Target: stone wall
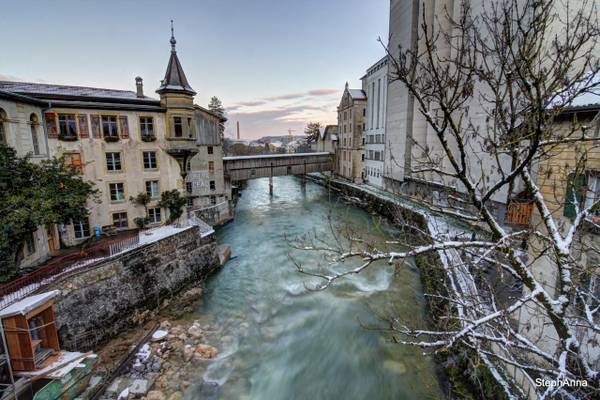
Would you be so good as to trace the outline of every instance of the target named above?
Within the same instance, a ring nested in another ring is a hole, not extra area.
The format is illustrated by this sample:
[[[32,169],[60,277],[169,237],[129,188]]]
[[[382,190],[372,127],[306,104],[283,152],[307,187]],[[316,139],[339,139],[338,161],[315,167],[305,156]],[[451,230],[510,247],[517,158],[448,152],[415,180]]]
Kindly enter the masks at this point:
[[[158,308],[162,301],[170,297],[187,287],[200,282],[218,266],[217,248],[214,233],[201,237],[197,225],[176,234],[110,258],[92,269],[70,276],[53,284],[48,290],[58,289],[62,292],[56,299],[55,313],[59,336],[65,348],[79,347],[77,351],[101,343],[119,334],[122,330],[140,323],[140,316]]]

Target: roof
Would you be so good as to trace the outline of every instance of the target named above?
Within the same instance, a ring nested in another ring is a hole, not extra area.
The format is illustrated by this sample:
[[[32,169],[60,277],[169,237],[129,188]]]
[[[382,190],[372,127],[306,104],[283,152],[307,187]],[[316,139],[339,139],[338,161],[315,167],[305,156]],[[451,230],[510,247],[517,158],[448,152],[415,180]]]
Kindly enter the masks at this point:
[[[10,317],[16,315],[25,315],[36,308],[53,298],[59,294],[58,290],[48,292],[44,293],[27,297],[19,301],[0,311],[0,318],[5,318]]]
[[[137,97],[136,92],[123,90],[77,86],[24,82],[0,81],[0,89],[7,91],[31,96],[37,98],[96,98],[120,100],[128,100],[145,101],[143,100],[158,101],[145,96],[141,98]]]
[[[361,89],[348,89],[348,91],[351,97],[356,100],[366,100],[367,98],[367,96],[365,92]]]
[[[161,82],[161,86],[155,91],[160,94],[171,92],[178,93],[182,93],[194,96],[196,93],[189,84],[177,55],[176,48],[176,42],[173,31],[173,27],[171,27],[171,37],[170,41],[171,45],[171,53],[164,79]]]
[[[271,154],[267,154],[244,156],[233,156],[223,157],[223,161],[230,161],[250,159],[263,159],[276,158],[295,157],[318,156],[327,155],[331,154],[327,152],[313,152],[311,153],[293,153]]]
[[[0,90],[0,98],[5,98],[11,100],[24,103],[32,104],[44,107],[48,105],[48,103],[34,98],[16,93],[10,92],[11,91]]]

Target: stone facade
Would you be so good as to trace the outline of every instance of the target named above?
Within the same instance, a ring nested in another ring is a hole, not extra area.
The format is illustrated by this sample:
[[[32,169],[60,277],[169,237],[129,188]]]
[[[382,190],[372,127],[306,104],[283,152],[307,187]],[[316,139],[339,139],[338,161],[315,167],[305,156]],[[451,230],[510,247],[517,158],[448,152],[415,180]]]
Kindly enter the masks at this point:
[[[197,225],[176,234],[110,258],[93,268],[55,282],[48,290],[58,289],[62,292],[55,300],[57,330],[62,343],[73,343],[91,340],[99,343],[119,334],[124,329],[134,326],[140,322],[140,315],[147,311],[157,309],[164,300],[169,298],[188,286],[199,283],[218,266],[217,245],[213,234],[201,238]]]
[[[338,143],[337,164],[336,173],[354,182],[361,183],[363,180],[363,132],[365,128],[366,104],[366,93],[361,89],[349,89],[347,82],[345,88],[340,104],[337,109],[338,115]]]
[[[362,79],[363,85],[363,89],[367,94],[366,118],[364,136],[365,141],[364,148],[364,167],[363,175],[366,183],[380,188],[383,187],[384,156],[385,144],[385,130],[388,72],[388,61],[387,55],[368,69],[365,75]]]
[[[155,99],[144,95],[143,79],[138,76],[135,80],[135,91],[21,82],[0,81],[0,140],[15,149],[20,156],[30,152],[34,160],[52,157],[64,157],[64,162],[80,169],[84,179],[95,183],[100,195],[88,202],[89,218],[62,226],[53,226],[38,230],[26,245],[20,268],[38,264],[63,246],[76,245],[100,232],[137,228],[134,219],[148,217],[151,225],[162,225],[168,218],[168,210],[157,206],[162,192],[176,190],[188,199],[188,212],[223,203],[232,208],[230,185],[223,173],[223,153],[219,126],[227,119],[193,103],[195,94],[186,79],[175,49],[175,38],[171,36],[171,53],[165,77],[157,91],[161,99]],[[152,196],[147,211],[129,200],[142,192]]]
[[[29,154],[31,160],[35,162],[48,158],[49,151],[47,139],[44,133],[42,108],[45,104],[32,99],[6,92],[0,90],[0,143],[13,148],[20,157]],[[17,262],[20,267],[28,267],[44,261],[50,257],[50,251],[57,239],[56,227],[44,228],[40,227],[29,237],[17,253]]]

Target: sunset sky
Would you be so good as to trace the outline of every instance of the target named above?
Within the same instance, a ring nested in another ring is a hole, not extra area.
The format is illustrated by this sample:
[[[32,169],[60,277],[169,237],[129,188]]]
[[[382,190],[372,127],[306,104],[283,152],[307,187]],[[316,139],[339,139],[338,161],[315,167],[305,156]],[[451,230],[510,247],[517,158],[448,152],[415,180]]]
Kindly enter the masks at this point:
[[[289,128],[299,135],[308,121],[336,122],[335,110],[346,80],[353,87],[360,87],[360,78],[369,66],[383,56],[384,51],[377,37],[387,38],[389,0],[251,0],[155,1],[58,1],[50,3],[23,0],[6,2],[0,14],[0,32],[3,38],[3,56],[0,60],[0,79],[29,81],[135,90],[134,77],[140,75],[144,80],[145,94],[158,98],[154,91],[163,77],[169,55],[170,19],[174,20],[178,54],[191,85],[198,92],[196,103],[206,106],[211,96],[217,95],[226,107],[229,119],[226,134],[234,135],[236,121],[240,121],[243,138],[285,134]]]

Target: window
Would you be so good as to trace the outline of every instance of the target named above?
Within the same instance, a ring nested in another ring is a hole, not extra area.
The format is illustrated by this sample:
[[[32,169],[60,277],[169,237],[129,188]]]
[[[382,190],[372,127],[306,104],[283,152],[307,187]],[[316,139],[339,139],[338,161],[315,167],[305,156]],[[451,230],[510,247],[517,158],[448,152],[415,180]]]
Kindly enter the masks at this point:
[[[213,146],[208,146],[207,149],[208,154],[210,155],[214,154],[214,150]]]
[[[193,122],[192,118],[187,118],[187,122],[188,134],[189,138],[193,138],[195,137],[194,130]]]
[[[378,79],[377,96],[377,110],[376,123],[376,127],[379,128],[380,124],[380,115],[381,95],[381,79]]]
[[[159,182],[160,181],[156,180],[145,181],[146,191],[147,195],[148,195],[152,198],[158,198],[160,195],[159,186]]]
[[[118,139],[118,135],[117,116],[101,116],[102,125],[102,129],[104,138]]]
[[[120,153],[118,152],[107,152],[106,155],[106,160],[107,170],[110,171],[121,171],[121,160]]]
[[[348,112],[344,111],[344,118],[342,119],[347,120],[347,113]]]
[[[139,118],[140,124],[140,130],[142,138],[142,139],[147,138],[153,138],[154,136],[153,125],[153,117],[141,117]]]
[[[127,212],[118,212],[112,214],[113,224],[116,228],[128,228],[128,219]]]
[[[82,170],[81,154],[79,153],[66,153],[62,155],[63,161],[63,165],[66,167],[71,167],[76,169],[80,171]]]
[[[39,145],[38,132],[38,120],[36,115],[35,114],[31,114],[30,119],[30,126],[33,149],[33,153],[38,156],[40,153]]]
[[[365,159],[365,154],[363,154],[365,153],[361,154],[361,160],[364,161]]]
[[[367,116],[366,115],[366,108],[363,108],[362,112],[363,110],[363,117]]]
[[[209,183],[210,190],[214,190],[212,191],[216,190],[216,185],[214,180],[211,180]]]
[[[589,175],[587,181],[587,190],[586,194],[584,207],[586,208],[591,207],[595,204],[600,200],[600,176],[596,175]],[[600,210],[594,210],[590,213],[593,215],[600,215]]]
[[[192,182],[186,182],[186,192],[191,194],[192,192]]]
[[[149,222],[152,224],[159,223],[161,220],[161,209],[158,207],[154,208],[152,208],[148,209],[148,214]]]
[[[189,207],[193,207],[194,203],[194,198],[192,197],[187,197],[187,206]]]
[[[82,239],[90,237],[90,228],[88,219],[86,217],[86,219],[75,221],[73,221],[74,234],[76,239]]]
[[[183,129],[182,118],[180,117],[175,117],[173,118],[174,126],[174,136],[177,137],[183,137]]]
[[[146,151],[148,152],[143,152],[143,165],[144,169],[148,170],[149,169],[157,169],[157,167],[156,152],[152,151]]]
[[[7,144],[7,134],[5,126],[5,122],[7,118],[6,112],[2,109],[0,109],[0,143]]]
[[[581,208],[586,197],[586,175],[572,173],[567,176],[567,186],[565,196],[565,201],[563,214],[567,217],[574,218],[576,215],[576,208]]]
[[[210,173],[213,173],[214,171],[214,161],[208,161],[208,169]]]
[[[216,196],[212,195],[210,197],[210,204],[212,205],[216,205]]]
[[[35,240],[34,233],[29,233],[31,234],[28,234],[25,240],[27,252],[28,255],[34,254],[36,249],[35,244]]]
[[[74,114],[58,114],[59,130],[59,137],[66,138],[77,138],[77,130],[76,119]]]
[[[112,202],[117,202],[124,201],[125,199],[124,184],[122,183],[110,183],[109,186],[110,194],[110,198]]]

